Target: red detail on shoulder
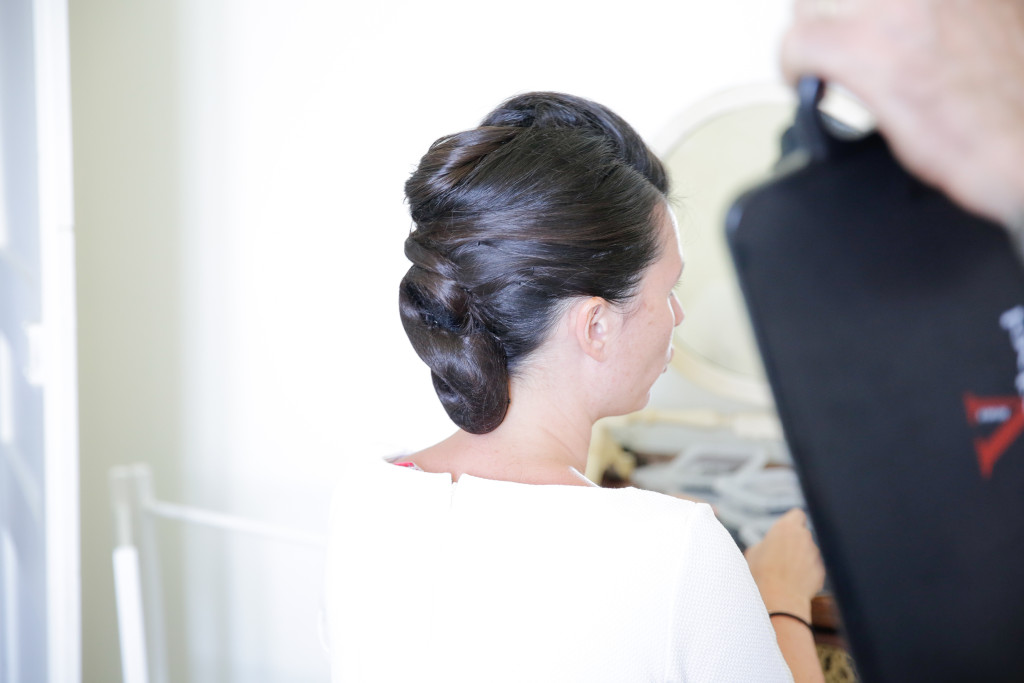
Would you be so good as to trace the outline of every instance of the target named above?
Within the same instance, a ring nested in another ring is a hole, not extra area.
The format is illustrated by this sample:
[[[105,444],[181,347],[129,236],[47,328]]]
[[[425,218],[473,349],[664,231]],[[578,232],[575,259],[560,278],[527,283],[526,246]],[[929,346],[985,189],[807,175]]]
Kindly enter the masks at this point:
[[[1019,396],[979,397],[967,392],[963,397],[968,423],[973,427],[986,423],[1001,422],[987,437],[975,437],[974,445],[981,474],[986,479],[991,477],[995,464],[1024,431],[1024,400]]]

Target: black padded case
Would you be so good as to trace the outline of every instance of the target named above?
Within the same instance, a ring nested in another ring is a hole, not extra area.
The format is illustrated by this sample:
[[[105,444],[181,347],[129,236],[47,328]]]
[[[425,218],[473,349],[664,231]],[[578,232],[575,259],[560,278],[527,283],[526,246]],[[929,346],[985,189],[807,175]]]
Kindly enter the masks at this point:
[[[1005,230],[963,211],[903,171],[877,133],[856,141],[841,141],[827,132],[816,106],[822,85],[805,79],[794,133],[800,145],[773,180],[742,195],[727,216],[727,236],[764,364],[860,677],[867,683],[921,681],[1024,681],[1024,307],[1024,270]]]

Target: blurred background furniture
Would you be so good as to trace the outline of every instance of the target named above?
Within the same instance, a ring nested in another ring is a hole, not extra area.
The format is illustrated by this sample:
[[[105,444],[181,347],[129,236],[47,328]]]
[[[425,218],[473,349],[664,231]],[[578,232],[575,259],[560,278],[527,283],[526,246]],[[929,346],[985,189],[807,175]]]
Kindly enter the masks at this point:
[[[123,683],[164,683],[179,679],[168,670],[168,639],[176,637],[167,627],[163,605],[168,596],[167,584],[178,584],[184,599],[195,606],[189,613],[194,623],[216,621],[214,609],[203,611],[226,589],[242,585],[247,589],[241,598],[256,615],[248,640],[262,644],[256,649],[245,648],[241,655],[250,662],[241,666],[274,667],[275,633],[280,629],[306,631],[311,648],[326,647],[318,595],[321,584],[325,538],[317,533],[268,523],[254,519],[158,500],[153,494],[153,476],[149,465],[138,464],[111,468],[109,477],[116,532],[113,563]],[[178,568],[161,563],[160,546],[167,542],[184,544],[186,561],[192,552],[224,552],[225,546],[233,546],[254,563],[215,563],[219,570],[199,577],[188,576],[189,567]],[[282,564],[278,571],[265,574],[263,579],[289,582],[295,589],[295,601],[286,620],[267,618],[275,611],[272,605],[259,605],[271,591],[259,591],[262,581],[245,580],[272,564]],[[314,657],[308,672],[282,671],[276,680],[327,681],[330,675],[325,648],[318,660]],[[241,679],[240,666],[230,646],[211,654],[222,661],[208,662],[208,666],[230,671]],[[219,640],[238,644],[236,634],[219,634]],[[186,536],[169,534],[167,526],[187,527],[170,531],[185,532]]]

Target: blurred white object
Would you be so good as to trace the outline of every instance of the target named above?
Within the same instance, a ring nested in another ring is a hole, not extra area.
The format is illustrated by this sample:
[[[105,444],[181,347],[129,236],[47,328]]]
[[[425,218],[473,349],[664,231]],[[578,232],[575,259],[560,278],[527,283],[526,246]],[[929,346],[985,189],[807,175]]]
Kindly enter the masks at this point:
[[[745,547],[749,547],[755,545],[761,541],[771,527],[782,515],[760,517],[751,520],[739,527],[737,534],[739,542]]]
[[[714,502],[714,511],[719,520],[733,535],[735,539],[747,546],[753,544],[744,540],[740,530],[747,529],[747,537],[756,540],[761,540],[757,536],[756,530],[769,527],[780,515],[752,511],[727,500],[720,500]]]
[[[759,542],[778,518],[793,507],[804,507],[804,500],[795,471],[787,467],[770,467],[752,471],[747,471],[735,476],[716,480],[714,487],[719,499],[715,504],[715,513],[724,526],[731,531],[742,546],[748,547]]]
[[[114,575],[118,622],[121,645],[122,674],[124,683],[145,683],[148,679],[148,668],[146,660],[145,633],[142,605],[142,592],[137,548],[130,545],[118,545],[113,552]]]
[[[124,683],[165,683],[167,676],[166,658],[164,653],[163,620],[157,565],[156,541],[151,529],[152,519],[159,518],[208,527],[231,533],[238,533],[320,549],[326,548],[326,538],[317,534],[222,513],[157,500],[153,495],[152,476],[148,464],[112,467],[109,476],[112,503],[115,517],[117,544],[113,552],[113,559],[121,657]]]
[[[0,375],[0,680],[12,682],[75,683],[81,680],[81,600],[76,299],[74,212],[73,208],[69,48],[66,0],[4,0],[0,5]]]
[[[776,467],[761,469],[755,472],[745,472],[741,475],[718,479],[714,485],[714,490],[721,496],[723,500],[740,507],[752,514],[781,513],[795,507],[802,507],[804,502],[796,472],[789,468]]]
[[[767,461],[767,455],[763,449],[755,445],[736,442],[723,443],[698,443],[688,448],[668,463],[650,465],[636,470],[632,479],[641,487],[666,493],[688,493],[698,495],[706,499],[715,491],[715,484],[718,480],[756,471],[762,469]]]

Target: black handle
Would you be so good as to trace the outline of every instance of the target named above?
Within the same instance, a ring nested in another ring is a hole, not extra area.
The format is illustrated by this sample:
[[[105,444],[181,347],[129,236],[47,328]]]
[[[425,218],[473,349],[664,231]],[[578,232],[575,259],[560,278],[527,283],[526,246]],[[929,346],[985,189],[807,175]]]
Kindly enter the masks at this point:
[[[817,77],[805,76],[798,81],[797,92],[799,101],[794,128],[794,133],[798,146],[810,155],[812,159],[818,161],[826,159],[834,152],[839,141],[829,133],[824,123],[818,105],[825,92],[825,83]]]

